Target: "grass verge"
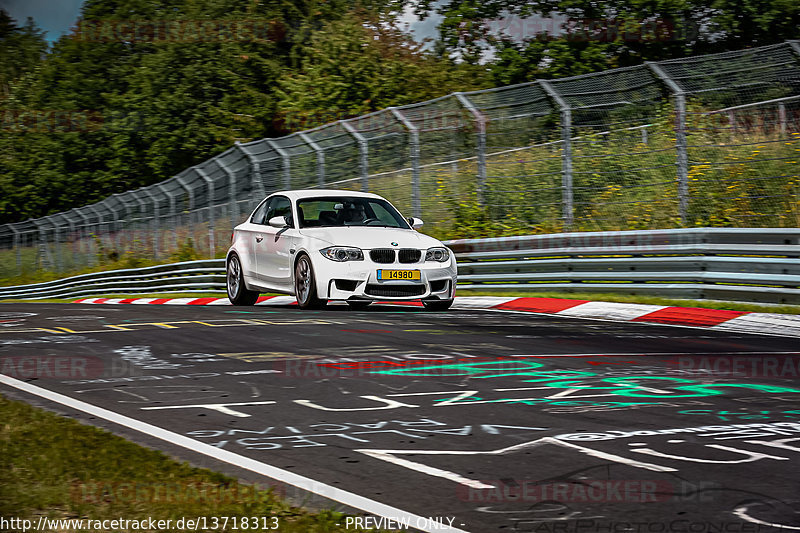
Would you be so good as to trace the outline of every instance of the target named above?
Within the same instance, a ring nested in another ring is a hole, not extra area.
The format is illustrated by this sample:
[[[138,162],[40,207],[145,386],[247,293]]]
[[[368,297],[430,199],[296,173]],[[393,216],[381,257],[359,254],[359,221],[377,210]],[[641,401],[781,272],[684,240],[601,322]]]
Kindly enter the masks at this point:
[[[344,514],[333,510],[314,512],[293,506],[282,500],[274,491],[243,484],[230,477],[173,460],[163,453],[142,447],[103,430],[0,396],[0,516],[37,520],[42,516],[58,519],[80,518],[94,520],[116,519],[139,520],[148,518],[177,520],[184,517],[277,517],[280,532],[344,532]],[[230,525],[216,531],[235,531]],[[174,528],[165,531],[179,531]]]

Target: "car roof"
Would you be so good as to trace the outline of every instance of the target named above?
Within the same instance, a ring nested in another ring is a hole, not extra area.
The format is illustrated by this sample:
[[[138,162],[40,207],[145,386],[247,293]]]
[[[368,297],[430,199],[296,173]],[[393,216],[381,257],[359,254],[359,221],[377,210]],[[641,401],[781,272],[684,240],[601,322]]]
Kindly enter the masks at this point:
[[[316,197],[341,196],[361,197],[372,198],[383,198],[377,194],[348,190],[326,189],[302,189],[300,190],[292,190],[276,191],[268,196],[278,195],[282,195],[287,197],[292,200],[313,198]]]

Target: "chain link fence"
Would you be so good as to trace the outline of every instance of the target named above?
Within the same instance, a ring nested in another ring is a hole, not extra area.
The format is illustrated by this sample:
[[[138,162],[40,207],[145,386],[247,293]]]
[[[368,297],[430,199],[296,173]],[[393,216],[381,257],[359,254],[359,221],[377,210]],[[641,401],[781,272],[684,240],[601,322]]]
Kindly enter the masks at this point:
[[[275,139],[264,139],[240,144],[161,183],[112,196],[94,204],[34,220],[0,226],[0,279],[40,270],[66,272],[130,257],[160,260],[177,259],[188,245],[203,257],[221,256],[228,246],[231,231],[267,193],[281,189],[328,188],[371,191],[389,198],[405,215],[422,217],[428,233],[444,238],[573,231],[652,229],[701,226],[754,227],[800,227],[800,42],[792,41],[761,48],[652,63],[587,75],[449,95],[431,101],[384,110]]]

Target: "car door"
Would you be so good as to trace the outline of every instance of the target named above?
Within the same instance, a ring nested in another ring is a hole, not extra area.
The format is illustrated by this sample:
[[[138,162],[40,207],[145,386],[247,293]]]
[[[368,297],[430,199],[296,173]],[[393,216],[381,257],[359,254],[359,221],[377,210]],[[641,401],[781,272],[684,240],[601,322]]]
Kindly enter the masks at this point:
[[[239,226],[236,231],[241,234],[238,247],[240,254],[240,258],[244,276],[250,284],[254,280],[257,284],[259,280],[257,273],[256,258],[256,248],[257,240],[263,240],[263,228],[266,211],[269,200],[267,199],[260,204],[254,211],[250,218],[244,223]]]
[[[292,210],[291,201],[285,196],[274,196],[268,201],[262,234],[255,239],[256,261],[258,277],[269,286],[283,289],[292,288],[292,259],[294,255],[294,247],[297,237],[297,232]],[[283,228],[276,228],[268,225],[268,220],[280,216],[285,216],[290,226]]]

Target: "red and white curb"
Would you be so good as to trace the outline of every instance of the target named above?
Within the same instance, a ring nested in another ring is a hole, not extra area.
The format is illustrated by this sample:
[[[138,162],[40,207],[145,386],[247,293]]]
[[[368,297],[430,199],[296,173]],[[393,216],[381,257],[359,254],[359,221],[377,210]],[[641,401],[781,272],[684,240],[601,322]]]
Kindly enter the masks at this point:
[[[800,337],[800,315],[793,315],[711,309],[565,299],[545,298],[457,297],[453,309],[484,309],[547,314],[567,317],[681,326],[744,333],[763,334],[794,337]],[[73,303],[94,304],[144,304],[167,305],[231,305],[227,298],[206,297],[202,298],[87,298],[77,300]],[[261,296],[255,305],[272,305],[283,306],[297,304],[293,296]],[[422,306],[419,301],[387,301],[382,303]]]

